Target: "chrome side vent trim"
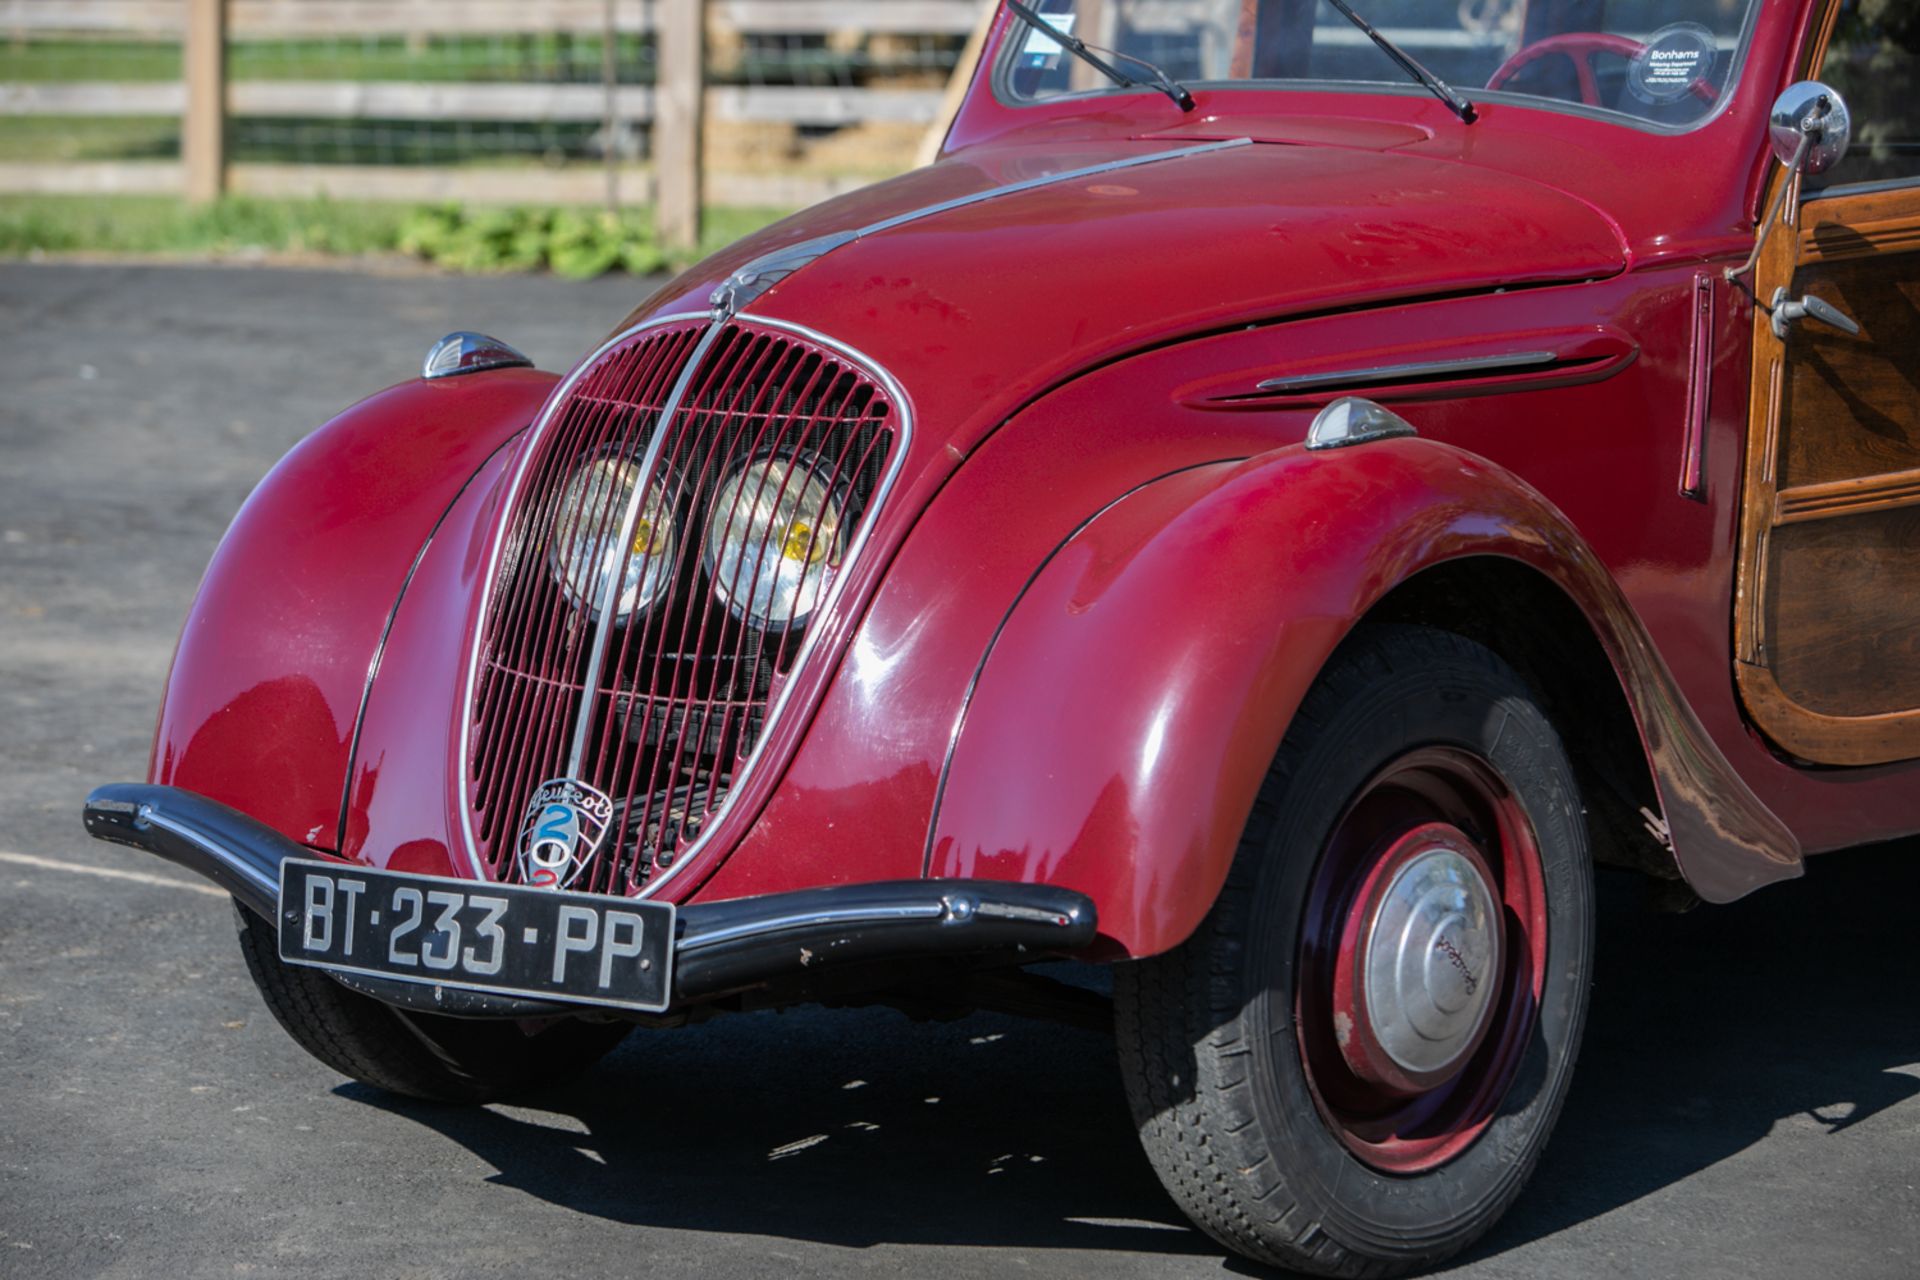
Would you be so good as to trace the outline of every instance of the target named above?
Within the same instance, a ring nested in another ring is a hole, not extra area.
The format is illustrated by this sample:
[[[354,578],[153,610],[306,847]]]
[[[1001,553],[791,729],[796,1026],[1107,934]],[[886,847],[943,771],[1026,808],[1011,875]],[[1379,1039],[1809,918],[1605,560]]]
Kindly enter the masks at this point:
[[[1528,369],[1555,363],[1562,358],[1554,351],[1527,351],[1457,359],[1328,371],[1307,375],[1272,378],[1256,384],[1257,392],[1276,394],[1294,394],[1345,387],[1370,387],[1391,382],[1432,379]]]

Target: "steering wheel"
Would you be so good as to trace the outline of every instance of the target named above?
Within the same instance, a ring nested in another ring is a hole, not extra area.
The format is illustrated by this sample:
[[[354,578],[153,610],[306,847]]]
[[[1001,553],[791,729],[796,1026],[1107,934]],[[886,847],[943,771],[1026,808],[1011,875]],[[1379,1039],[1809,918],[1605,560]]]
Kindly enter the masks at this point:
[[[1500,89],[1522,69],[1540,58],[1551,55],[1564,55],[1573,62],[1581,101],[1585,106],[1601,106],[1592,58],[1601,53],[1616,55],[1631,61],[1648,49],[1646,44],[1628,37],[1609,33],[1577,31],[1553,35],[1520,48],[1493,72],[1485,87],[1490,90]],[[1715,87],[1703,76],[1693,82],[1689,89],[1697,98],[1710,103],[1718,96]]]

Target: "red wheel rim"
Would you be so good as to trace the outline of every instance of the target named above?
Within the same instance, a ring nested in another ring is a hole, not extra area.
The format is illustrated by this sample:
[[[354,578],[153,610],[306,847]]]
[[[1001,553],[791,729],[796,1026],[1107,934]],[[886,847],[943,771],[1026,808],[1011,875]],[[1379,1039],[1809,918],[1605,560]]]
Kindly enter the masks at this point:
[[[1368,781],[1333,828],[1312,878],[1302,925],[1293,1018],[1308,1082],[1320,1115],[1351,1153],[1374,1169],[1403,1176],[1435,1169],[1463,1153],[1490,1125],[1517,1072],[1535,1025],[1547,960],[1547,907],[1537,839],[1519,800],[1486,760],[1462,748],[1430,747],[1406,754]],[[1401,988],[1381,984],[1382,971],[1412,984],[1408,1006],[1445,1019],[1439,1040],[1423,1041],[1400,1028]],[[1468,926],[1446,925],[1417,893],[1422,881],[1446,885]],[[1479,945],[1456,947],[1446,929]],[[1426,980],[1401,979],[1406,973],[1436,975]]]

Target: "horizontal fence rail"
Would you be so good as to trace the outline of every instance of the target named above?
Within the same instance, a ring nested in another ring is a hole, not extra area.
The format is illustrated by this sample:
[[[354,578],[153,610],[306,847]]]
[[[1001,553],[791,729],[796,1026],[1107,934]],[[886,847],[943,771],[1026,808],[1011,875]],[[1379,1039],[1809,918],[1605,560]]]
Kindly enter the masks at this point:
[[[590,205],[605,199],[605,174],[589,169],[546,171],[495,166],[476,167],[237,163],[228,167],[227,190],[241,196],[298,199],[320,196],[331,199],[407,202],[453,202],[482,205]],[[184,165],[173,161],[116,161],[55,164],[0,162],[0,192],[25,195],[160,196],[181,194],[185,183]],[[708,205],[777,209],[799,208],[868,185],[873,179],[860,175],[809,175],[785,173],[733,173],[708,171],[702,179],[702,200]],[[622,197],[637,204],[653,204],[658,197],[658,177],[650,170],[635,167],[620,171]]]
[[[602,119],[609,105],[604,87],[591,84],[520,84],[353,81],[331,82],[259,80],[229,83],[226,95],[226,112],[236,116],[287,118],[592,122]],[[936,118],[943,91],[770,85],[766,86],[711,86],[704,91],[708,116],[724,121],[833,126],[875,121],[928,125]],[[95,117],[170,116],[182,113],[188,97],[184,83],[162,81],[146,83],[20,83],[0,85],[0,115]],[[622,85],[615,90],[614,108],[622,122],[649,123],[654,119],[654,89],[644,86]]]
[[[227,33],[237,39],[378,35],[600,34],[606,21],[604,0],[318,0],[231,0]],[[881,34],[968,34],[980,13],[975,0],[710,0],[713,21],[739,32],[813,35],[850,30]],[[0,0],[0,29],[15,33],[78,32],[127,38],[177,39],[185,29],[185,5],[179,0]],[[619,31],[654,31],[657,5],[651,0],[619,0],[614,11]]]

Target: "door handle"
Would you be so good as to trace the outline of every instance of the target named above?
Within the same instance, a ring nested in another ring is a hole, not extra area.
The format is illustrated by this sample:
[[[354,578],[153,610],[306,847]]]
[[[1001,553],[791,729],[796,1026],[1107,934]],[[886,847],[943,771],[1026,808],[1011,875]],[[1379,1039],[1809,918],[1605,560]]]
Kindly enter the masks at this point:
[[[1833,305],[1811,294],[1795,299],[1788,299],[1786,287],[1779,287],[1774,293],[1770,307],[1771,327],[1776,336],[1783,340],[1788,336],[1789,325],[1803,318],[1810,318],[1840,330],[1852,336],[1859,336],[1862,330],[1857,322]]]

